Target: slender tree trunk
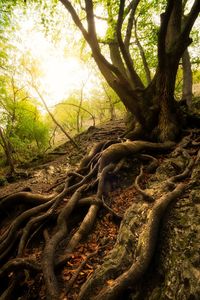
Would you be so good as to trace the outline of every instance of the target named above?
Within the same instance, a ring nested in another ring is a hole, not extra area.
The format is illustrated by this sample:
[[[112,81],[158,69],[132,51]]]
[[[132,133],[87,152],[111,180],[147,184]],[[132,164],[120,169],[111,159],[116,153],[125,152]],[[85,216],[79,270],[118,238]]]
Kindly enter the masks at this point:
[[[95,126],[95,115],[94,115],[88,110],[81,106],[81,108],[80,105],[72,104],[74,103],[70,103],[66,102],[68,103],[59,103],[62,105],[66,105],[73,106],[77,108],[80,108],[80,110],[82,110],[91,116],[93,122],[93,126]],[[83,119],[82,122],[83,124]]]
[[[110,116],[110,120],[115,120],[116,118],[115,106],[112,100],[112,99],[109,94],[106,88],[106,87],[102,81],[102,86],[108,101],[109,109]]]
[[[51,118],[55,124],[65,135],[76,148],[80,150],[80,148],[76,142],[74,140],[65,130],[61,125],[55,118],[49,109],[43,97],[36,86],[34,84],[33,86],[41,100],[46,110]]]
[[[30,74],[31,78],[31,85],[34,89],[38,95],[40,99],[43,104],[45,109],[51,118],[54,123],[65,135],[70,141],[77,149],[81,150],[79,146],[74,140],[65,130],[62,125],[58,122],[49,109],[44,98],[40,92],[36,84],[35,83],[35,79],[31,70],[25,66],[24,66],[27,71]]]
[[[83,94],[84,84],[81,90],[80,99],[80,101],[78,106],[77,117],[77,132],[79,133],[81,128],[82,128],[81,120],[81,116],[80,115],[82,106],[83,98]]]
[[[183,82],[182,95],[182,99],[185,100],[186,100],[187,105],[190,109],[192,101],[192,74],[190,58],[189,54],[188,49],[186,49],[182,57],[183,73]]]
[[[11,152],[9,147],[9,143],[7,141],[2,128],[0,126],[0,136],[2,143],[3,148],[6,156],[7,161],[9,165],[11,174],[15,173],[14,163],[13,160]]]

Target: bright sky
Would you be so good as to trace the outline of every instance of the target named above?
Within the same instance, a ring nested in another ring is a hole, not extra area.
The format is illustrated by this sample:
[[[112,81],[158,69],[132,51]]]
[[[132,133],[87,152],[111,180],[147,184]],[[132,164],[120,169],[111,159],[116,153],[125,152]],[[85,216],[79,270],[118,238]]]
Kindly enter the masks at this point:
[[[71,49],[72,45],[68,44],[65,38],[63,38],[55,45],[47,39],[44,33],[40,29],[40,25],[37,26],[37,21],[32,11],[28,12],[28,17],[19,11],[20,18],[19,22],[20,26],[16,36],[16,45],[20,48],[22,53],[24,53],[26,59],[26,53],[30,53],[37,62],[42,74],[39,80],[39,89],[49,106],[51,106],[65,98],[66,98],[71,94],[73,90],[80,90],[83,84],[87,82],[84,88],[87,94],[88,94],[93,85],[94,79],[94,71],[92,75],[91,69],[78,58],[75,52],[73,55],[73,49]],[[97,26],[97,30],[100,35],[104,35],[106,28],[100,22]],[[33,91],[33,96],[37,97],[35,93]],[[93,81],[89,79],[93,77]],[[69,53],[65,53],[69,51]]]
[[[52,97],[52,102],[56,102],[60,100],[69,95],[72,91],[76,89],[80,89],[83,83],[87,80],[88,76],[88,70],[83,66],[81,66],[80,62],[74,57],[65,58],[61,57],[57,57],[56,55],[52,55],[47,58],[47,60],[43,61],[42,66],[45,72],[43,80],[43,88],[48,87],[49,100]]]

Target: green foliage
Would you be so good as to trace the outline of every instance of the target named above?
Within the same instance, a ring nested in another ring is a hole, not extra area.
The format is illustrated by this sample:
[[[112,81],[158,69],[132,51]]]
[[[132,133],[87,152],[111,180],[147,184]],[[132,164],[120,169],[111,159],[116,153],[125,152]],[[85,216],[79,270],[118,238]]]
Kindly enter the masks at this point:
[[[0,186],[5,186],[7,183],[7,181],[5,177],[0,176]]]
[[[200,70],[199,69],[195,69],[197,70],[194,70],[193,75],[193,83],[200,83]]]
[[[123,116],[125,111],[124,106],[117,95],[116,94],[102,78],[101,81],[101,86],[96,86],[91,92],[91,112],[96,116],[97,122],[98,123],[104,122],[109,120],[113,120],[118,117],[122,117]]]
[[[43,123],[42,120],[41,116],[37,108],[31,102],[27,101],[24,103],[19,103],[17,108],[16,110],[17,118],[15,126],[15,135],[16,135],[22,140],[26,140],[30,142],[35,141],[37,144],[39,149],[43,147],[46,143],[47,133],[47,129]]]
[[[5,134],[11,145],[13,150],[18,158],[26,159],[35,154],[39,151],[43,151],[47,144],[49,136],[48,129],[43,120],[41,114],[31,98],[27,94],[24,88],[18,88],[15,83],[14,78],[5,75],[1,76],[0,85],[0,120],[1,124],[4,128]]]
[[[64,128],[69,131],[73,134],[77,134],[77,122],[79,122],[79,126],[80,132],[85,130],[90,126],[99,124],[103,122],[123,116],[125,112],[124,106],[115,93],[108,85],[107,83],[103,81],[101,86],[94,87],[90,92],[90,97],[84,98],[80,107],[80,92],[77,91],[72,94],[66,99],[60,103],[56,105],[53,112],[54,116],[58,119]],[[56,126],[52,122],[52,120],[48,117],[47,117],[49,125],[52,129]],[[78,115],[79,111],[79,120],[77,119]]]
[[[54,115],[60,122],[65,129],[70,131],[71,133],[76,134],[77,132],[77,116],[79,108],[80,102],[80,96],[75,94],[73,96],[73,94],[70,96],[55,107],[54,111]],[[91,115],[85,111],[85,109],[91,112],[91,110],[90,105],[88,101],[84,101],[82,107],[83,109],[80,108],[80,114],[79,119],[80,131],[81,131],[85,130],[88,126],[92,125]],[[52,126],[54,126],[53,123]]]

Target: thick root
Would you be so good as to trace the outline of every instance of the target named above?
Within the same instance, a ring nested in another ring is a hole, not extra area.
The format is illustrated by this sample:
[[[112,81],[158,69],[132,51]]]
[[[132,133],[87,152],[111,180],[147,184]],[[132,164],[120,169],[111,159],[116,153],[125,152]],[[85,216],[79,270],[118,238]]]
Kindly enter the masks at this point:
[[[108,148],[103,151],[102,154],[100,162],[99,171],[101,172],[105,166],[112,162],[114,163],[119,161],[123,158],[128,156],[128,157],[132,155],[132,156],[143,151],[150,150],[167,150],[172,148],[175,144],[174,142],[158,143],[154,143],[143,141],[136,141],[130,142],[132,141],[126,141],[126,142],[114,145],[112,145]]]
[[[116,299],[127,289],[131,289],[132,285],[144,274],[148,267],[153,256],[157,240],[157,238],[160,221],[166,209],[170,202],[178,197],[183,193],[185,186],[184,184],[179,184],[174,191],[169,193],[156,201],[151,211],[148,216],[148,220],[144,229],[140,236],[138,241],[138,245],[136,250],[137,256],[129,269],[121,274],[121,275],[111,282],[111,284],[104,288],[98,294],[94,299],[97,300],[103,299],[108,300],[112,300]],[[80,295],[79,299],[86,299],[84,293]]]
[[[122,221],[121,227],[115,247],[105,262],[83,286],[78,299],[117,299],[118,295],[133,285],[146,271],[152,258],[156,244],[159,225],[165,211],[170,202],[179,197],[184,190],[186,184],[175,184],[189,176],[194,163],[183,149],[181,153],[188,161],[187,168],[180,174],[172,177],[165,182],[165,187],[173,183],[173,188],[167,190],[163,196],[154,197],[139,185],[145,171],[141,166],[140,173],[135,180],[135,186],[137,191],[147,202],[138,203],[136,211],[144,210],[144,225],[138,234],[138,238],[134,240],[133,229],[135,225],[133,216],[136,208],[135,204],[128,209],[124,218],[113,210],[107,202],[107,193],[106,184],[111,176],[115,176],[123,167],[126,158],[134,157],[153,161],[149,169],[155,168],[158,163],[154,157],[140,153],[152,150],[159,151],[171,149],[176,145],[172,142],[160,143],[152,143],[144,141],[128,141],[121,143],[118,140],[98,143],[81,163],[77,171],[68,173],[64,181],[59,187],[60,192],[45,196],[24,192],[11,195],[2,199],[0,203],[0,208],[7,209],[15,204],[24,204],[24,211],[16,217],[1,235],[0,256],[2,267],[0,273],[0,277],[7,277],[11,278],[1,295],[8,294],[15,289],[14,278],[24,271],[29,272],[42,273],[44,278],[47,299],[58,300],[62,292],[59,287],[56,270],[62,266],[73,253],[81,241],[88,236],[96,221],[100,208],[104,208],[117,218]],[[45,248],[40,247],[40,258],[38,263],[30,256],[24,257],[29,242],[33,235],[41,234],[41,228],[44,229],[43,243]],[[81,269],[85,263],[83,262],[75,274],[68,283],[65,292],[69,292]],[[75,215],[78,219],[79,224],[75,232],[69,228]],[[65,253],[64,258],[58,250],[62,242],[65,246]],[[82,207],[89,207],[80,216],[76,215],[76,211]],[[54,218],[55,223],[51,222],[51,231],[46,228]]]

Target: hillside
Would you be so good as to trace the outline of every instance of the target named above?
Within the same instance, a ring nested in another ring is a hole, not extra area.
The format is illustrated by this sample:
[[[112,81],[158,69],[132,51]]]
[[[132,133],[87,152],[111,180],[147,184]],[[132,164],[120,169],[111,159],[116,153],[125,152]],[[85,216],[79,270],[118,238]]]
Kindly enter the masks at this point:
[[[48,153],[43,156],[35,157],[31,162],[25,163],[20,165],[19,168],[22,173],[25,172],[24,177],[27,177],[26,180],[20,179],[13,183],[1,188],[1,195],[3,196],[7,194],[11,191],[20,191],[25,188],[30,188],[34,192],[47,192],[50,188],[51,185],[56,184],[57,180],[64,176],[65,177],[67,172],[72,168],[76,168],[81,159],[91,149],[94,144],[100,141],[104,141],[108,140],[112,136],[113,139],[117,138],[124,132],[125,126],[124,122],[122,120],[114,121],[108,122],[103,125],[95,127],[91,126],[88,130],[78,135],[73,139],[80,145],[81,151],[75,148],[70,142],[71,141],[64,142],[64,137],[62,137],[63,143],[52,151]]]
[[[200,222],[199,212],[200,208],[199,188],[200,168],[199,135],[199,129],[190,129],[184,133],[183,137],[177,145],[166,145],[165,149],[143,149],[138,153],[127,155],[108,171],[106,182],[101,177],[106,167],[96,175],[88,182],[87,193],[72,212],[68,221],[68,233],[65,237],[56,247],[54,258],[56,275],[60,292],[60,299],[105,299],[111,299],[107,295],[115,290],[121,279],[125,287],[122,294],[112,299],[199,299],[200,295],[200,256],[199,252]],[[97,143],[101,142],[104,148],[103,153],[112,147],[116,151],[120,136],[125,129],[122,120],[114,122],[109,122],[100,127],[91,127],[85,132],[75,138],[83,152],[78,152],[68,141],[43,158],[36,159],[24,167],[27,177],[0,188],[1,194],[0,208],[1,220],[1,240],[0,255],[2,264],[0,274],[2,299],[46,299],[46,289],[43,277],[44,256],[43,251],[57,232],[56,219],[62,211],[67,203],[71,201],[70,193],[62,199],[59,205],[49,217],[41,222],[36,222],[30,232],[23,249],[19,254],[18,244],[23,234],[22,228],[27,228],[28,221],[17,224],[23,214],[37,207],[38,203],[47,203],[47,196],[52,197],[52,192],[60,193],[64,183],[72,173],[76,176],[73,183],[75,186],[85,175],[80,168],[80,159]],[[103,203],[99,208],[94,224],[71,251],[69,246],[80,227],[82,221],[87,215],[88,208],[94,206],[90,201],[95,197],[96,189],[98,195],[97,180],[103,181]],[[22,201],[25,194],[29,199],[31,192],[44,194],[46,198],[35,198],[35,202]],[[144,267],[138,267],[137,263],[143,257]],[[123,273],[129,278],[128,283],[124,283]],[[153,230],[153,235],[147,231],[148,227]],[[130,141],[123,144],[131,146]],[[152,223],[155,217],[156,224]]]

